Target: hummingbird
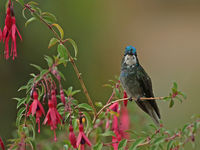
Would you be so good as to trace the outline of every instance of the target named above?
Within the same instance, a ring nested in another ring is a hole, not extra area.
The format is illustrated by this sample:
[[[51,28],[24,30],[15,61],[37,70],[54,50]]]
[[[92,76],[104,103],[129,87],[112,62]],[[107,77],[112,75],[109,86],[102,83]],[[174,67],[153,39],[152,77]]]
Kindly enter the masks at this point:
[[[141,97],[154,97],[151,80],[149,76],[140,64],[137,56],[136,49],[135,47],[131,46],[126,46],[124,56],[122,60],[121,65],[120,81],[124,90],[125,90],[130,100],[134,97],[137,98],[136,103],[143,111],[149,115],[157,126],[159,126],[160,118],[160,112],[155,100],[140,100]]]

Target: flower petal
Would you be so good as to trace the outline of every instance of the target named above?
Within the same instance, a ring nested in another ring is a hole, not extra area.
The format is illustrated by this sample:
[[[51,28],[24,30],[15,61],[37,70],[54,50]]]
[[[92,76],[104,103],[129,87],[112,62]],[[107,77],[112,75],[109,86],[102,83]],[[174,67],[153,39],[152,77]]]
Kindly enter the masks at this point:
[[[79,147],[82,137],[82,132],[80,132],[77,138],[77,141],[76,146]]]
[[[91,142],[89,140],[86,135],[82,132],[82,136],[86,142],[89,146],[92,146]]]

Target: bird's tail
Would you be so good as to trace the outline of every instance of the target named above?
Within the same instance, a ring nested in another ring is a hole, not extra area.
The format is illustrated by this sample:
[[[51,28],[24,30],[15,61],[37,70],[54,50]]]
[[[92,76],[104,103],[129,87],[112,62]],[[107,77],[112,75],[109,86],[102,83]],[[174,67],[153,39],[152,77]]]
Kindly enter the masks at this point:
[[[154,123],[158,126],[160,126],[160,119],[155,110],[150,104],[147,110],[148,110],[148,113],[152,119]]]

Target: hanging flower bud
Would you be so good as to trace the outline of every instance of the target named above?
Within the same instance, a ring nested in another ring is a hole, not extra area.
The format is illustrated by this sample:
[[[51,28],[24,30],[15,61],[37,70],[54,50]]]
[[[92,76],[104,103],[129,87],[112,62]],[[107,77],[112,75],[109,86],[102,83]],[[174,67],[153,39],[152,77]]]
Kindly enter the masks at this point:
[[[75,148],[77,148],[76,141],[77,143],[76,138],[76,137],[73,131],[73,127],[71,124],[69,127],[69,138],[71,145]]]
[[[51,99],[54,104],[55,108],[57,105],[57,100],[56,95],[56,91],[57,90],[53,89],[51,91]]]
[[[9,0],[8,6],[7,9],[6,17],[5,22],[5,26],[3,30],[2,39],[3,37],[3,42],[5,42],[5,47],[4,54],[5,52],[5,57],[7,60],[10,56],[9,49],[9,41],[11,38],[11,54],[13,57],[13,61],[15,57],[17,57],[16,39],[16,31],[17,33],[21,40],[22,40],[22,38],[16,26],[16,20],[14,14],[13,6],[11,6],[11,0]]]
[[[62,103],[65,105],[66,102],[65,99],[64,93],[62,87],[60,90],[60,95]]]
[[[121,110],[120,119],[120,121],[119,130],[123,138],[128,139],[129,137],[129,133],[125,131],[130,129],[130,120],[127,107],[123,106]]]
[[[124,91],[124,95],[123,98],[125,98],[123,99],[128,98],[126,91]],[[123,102],[124,102],[124,106],[127,106],[128,100],[124,100]]]
[[[2,150],[5,150],[5,148],[2,138],[0,136],[0,145]]]
[[[31,113],[33,117],[35,113],[36,115],[36,123],[38,123],[38,133],[40,133],[40,119],[43,113],[44,116],[45,114],[45,113],[44,109],[42,105],[38,99],[38,96],[37,91],[34,90],[33,93],[33,99],[34,99],[32,103],[29,108],[28,115],[27,113],[28,117]]]

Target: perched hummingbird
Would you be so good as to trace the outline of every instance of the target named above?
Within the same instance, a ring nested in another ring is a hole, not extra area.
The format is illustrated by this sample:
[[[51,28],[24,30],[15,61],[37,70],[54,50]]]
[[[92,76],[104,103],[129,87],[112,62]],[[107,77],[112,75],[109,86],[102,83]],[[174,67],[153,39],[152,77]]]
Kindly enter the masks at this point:
[[[136,48],[132,46],[127,46],[125,49],[125,53],[121,63],[121,70],[120,79],[122,86],[130,99],[130,101],[132,97],[136,97],[137,99],[137,101],[136,102],[139,107],[151,117],[156,125],[159,125],[160,114],[159,109],[155,101],[156,100],[140,100],[141,97],[154,97],[153,91],[152,88],[152,83],[150,78],[143,68],[140,64],[137,57]]]

